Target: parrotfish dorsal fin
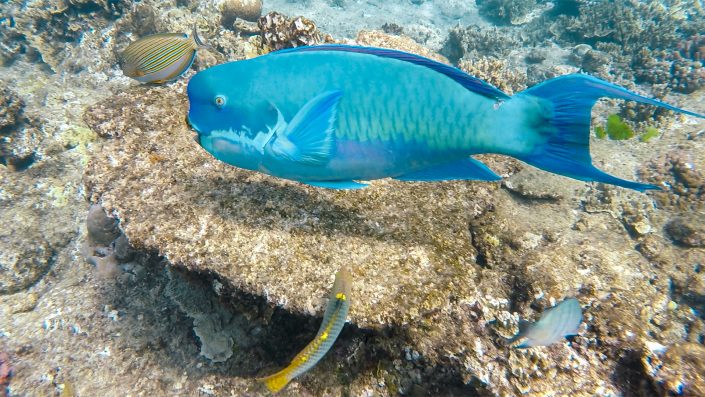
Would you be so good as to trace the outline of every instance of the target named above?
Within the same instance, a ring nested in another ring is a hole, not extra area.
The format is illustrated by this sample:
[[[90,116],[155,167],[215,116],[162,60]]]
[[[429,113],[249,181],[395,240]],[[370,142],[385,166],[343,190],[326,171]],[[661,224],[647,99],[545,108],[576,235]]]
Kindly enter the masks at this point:
[[[318,165],[323,164],[331,158],[334,149],[333,134],[338,102],[342,96],[342,91],[328,91],[317,96],[308,101],[296,114],[288,124],[283,123],[281,114],[278,110],[280,120],[275,128],[276,136],[272,139],[271,148],[273,154],[284,157],[290,160],[310,165]]]
[[[510,96],[493,86],[456,68],[421,56],[401,51],[382,48],[344,45],[330,44],[329,45],[305,46],[282,50],[272,53],[272,55],[299,52],[333,51],[359,53],[375,55],[381,57],[395,59],[426,67],[443,74],[457,82],[467,89],[474,92],[496,100],[505,100],[510,98]]]

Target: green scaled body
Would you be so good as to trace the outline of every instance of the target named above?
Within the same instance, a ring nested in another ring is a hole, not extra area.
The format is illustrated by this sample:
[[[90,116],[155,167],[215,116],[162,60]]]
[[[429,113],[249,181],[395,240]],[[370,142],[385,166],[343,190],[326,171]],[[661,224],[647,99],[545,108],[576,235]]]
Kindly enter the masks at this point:
[[[188,120],[198,133],[198,142],[216,158],[232,165],[318,186],[333,188],[357,188],[365,186],[361,181],[390,177],[406,181],[467,180],[495,180],[500,178],[481,163],[471,158],[472,154],[493,153],[509,155],[548,171],[582,180],[604,182],[640,190],[650,189],[655,186],[622,180],[603,173],[592,166],[589,151],[590,110],[599,97],[621,98],[663,107],[699,117],[703,116],[646,98],[588,75],[568,75],[551,80],[511,97],[488,84],[449,66],[411,54],[384,49],[336,45],[284,50],[254,59],[215,66],[199,73],[191,79],[188,89],[190,105]]]

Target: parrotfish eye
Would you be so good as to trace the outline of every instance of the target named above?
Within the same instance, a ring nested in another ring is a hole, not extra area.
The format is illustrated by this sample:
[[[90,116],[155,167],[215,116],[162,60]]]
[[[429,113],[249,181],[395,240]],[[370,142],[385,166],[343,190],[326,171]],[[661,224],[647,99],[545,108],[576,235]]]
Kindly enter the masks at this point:
[[[225,104],[226,101],[224,96],[220,95],[219,95],[214,98],[214,103],[218,108],[222,108]]]

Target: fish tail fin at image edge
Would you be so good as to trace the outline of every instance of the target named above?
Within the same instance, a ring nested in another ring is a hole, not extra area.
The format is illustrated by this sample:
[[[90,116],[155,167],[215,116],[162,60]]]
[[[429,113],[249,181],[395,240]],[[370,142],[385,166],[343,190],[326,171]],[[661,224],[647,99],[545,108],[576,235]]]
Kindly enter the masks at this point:
[[[591,110],[596,101],[602,97],[630,100],[663,108],[699,118],[705,118],[705,115],[684,110],[653,99],[642,96],[610,83],[588,75],[574,74],[555,78],[521,92],[516,96],[533,96],[550,101],[553,106],[553,113],[550,122],[557,132],[549,138],[547,143],[528,154],[515,156],[523,161],[544,170],[579,180],[601,182],[641,191],[660,188],[653,185],[624,180],[605,173],[593,166],[589,150]]]

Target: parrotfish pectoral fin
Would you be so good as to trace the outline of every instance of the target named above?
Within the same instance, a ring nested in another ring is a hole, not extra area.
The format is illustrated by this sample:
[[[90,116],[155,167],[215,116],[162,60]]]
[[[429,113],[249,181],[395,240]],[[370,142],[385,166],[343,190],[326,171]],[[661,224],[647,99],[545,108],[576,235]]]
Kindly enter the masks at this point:
[[[642,96],[615,85],[588,75],[574,74],[555,78],[521,92],[517,96],[532,96],[542,98],[551,102],[553,106],[553,114],[549,122],[558,130],[548,141],[546,145],[528,154],[517,156],[521,160],[544,170],[580,180],[602,182],[642,191],[659,188],[653,185],[624,180],[605,173],[593,166],[589,150],[590,118],[592,107],[599,98],[604,97],[629,100],[665,108],[677,112],[705,119],[703,115],[681,109],[653,99]]]
[[[272,153],[296,162],[312,165],[321,165],[330,160],[334,149],[334,126],[338,104],[342,96],[342,91],[329,91],[321,94],[311,99],[303,106],[286,126],[283,131],[279,129],[276,130],[276,135],[271,144]]]
[[[368,184],[360,183],[352,181],[305,181],[301,182],[312,186],[326,188],[330,189],[347,190],[360,189],[364,188],[368,186]]]
[[[393,178],[402,181],[431,181],[454,180],[471,180],[494,181],[502,179],[481,162],[472,158],[468,158],[460,161],[440,165],[403,175]]]

